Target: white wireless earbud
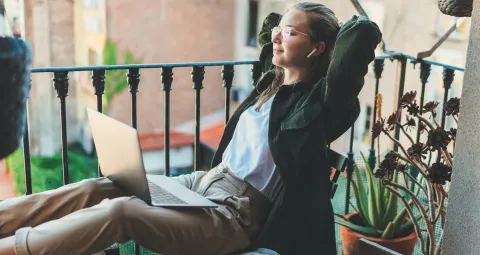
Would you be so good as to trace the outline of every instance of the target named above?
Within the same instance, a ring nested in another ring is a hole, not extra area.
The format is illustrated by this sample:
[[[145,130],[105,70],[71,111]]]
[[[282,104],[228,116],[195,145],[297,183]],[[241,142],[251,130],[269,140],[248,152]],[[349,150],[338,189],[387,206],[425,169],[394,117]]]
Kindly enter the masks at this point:
[[[317,51],[317,50],[318,49],[314,48],[311,53],[306,57],[309,58]]]

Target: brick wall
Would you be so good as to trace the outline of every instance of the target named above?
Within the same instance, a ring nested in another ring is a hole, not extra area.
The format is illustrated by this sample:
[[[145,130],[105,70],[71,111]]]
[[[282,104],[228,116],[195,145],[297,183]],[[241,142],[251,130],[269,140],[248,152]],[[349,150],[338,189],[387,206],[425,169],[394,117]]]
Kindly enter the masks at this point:
[[[208,61],[223,61],[232,60],[234,55],[234,13],[235,1],[225,0],[142,0],[141,2],[129,0],[107,0],[107,37],[118,45],[119,55],[123,56],[122,51],[129,49],[141,63],[162,63]],[[143,69],[141,73],[140,91],[137,95],[138,128],[140,132],[150,132],[156,130],[163,129],[163,94],[161,80],[161,69]],[[174,74],[173,89],[171,95],[171,123],[172,127],[194,118],[194,92],[190,74],[191,68],[176,68]],[[205,115],[223,109],[224,103],[224,93],[219,68],[205,68],[204,88],[202,91],[201,114]],[[127,90],[112,99],[109,110],[110,115],[126,123],[130,123],[130,94]]]

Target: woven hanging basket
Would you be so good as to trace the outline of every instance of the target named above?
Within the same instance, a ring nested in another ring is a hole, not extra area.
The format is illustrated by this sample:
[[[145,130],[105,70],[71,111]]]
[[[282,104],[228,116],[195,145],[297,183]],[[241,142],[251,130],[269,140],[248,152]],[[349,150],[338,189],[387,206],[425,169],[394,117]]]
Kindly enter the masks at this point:
[[[6,157],[11,153],[19,146],[25,130],[26,116],[26,101],[28,97],[30,84],[30,73],[31,53],[29,47],[23,40],[9,37],[2,37],[0,36],[0,159]]]
[[[471,17],[473,4],[473,0],[438,0],[438,6],[441,12],[445,14],[450,16],[463,17]]]

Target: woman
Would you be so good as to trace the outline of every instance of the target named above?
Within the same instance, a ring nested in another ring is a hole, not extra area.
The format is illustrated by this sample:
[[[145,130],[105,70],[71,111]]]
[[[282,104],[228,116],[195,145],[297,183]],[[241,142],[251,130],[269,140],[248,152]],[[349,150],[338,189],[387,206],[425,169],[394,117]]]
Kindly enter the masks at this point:
[[[122,242],[132,239],[148,249],[165,254],[226,254],[248,248],[261,247],[273,249],[281,254],[335,254],[335,240],[333,212],[330,200],[330,170],[326,154],[326,146],[347,130],[358,116],[359,108],[357,96],[363,85],[369,64],[374,58],[374,50],[382,35],[376,25],[365,18],[353,16],[341,29],[332,11],[323,5],[312,3],[301,3],[296,5],[282,17],[271,13],[265,21],[259,39],[262,46],[261,60],[264,74],[251,94],[238,108],[227,125],[218,150],[214,157],[212,170],[176,177],[177,181],[219,204],[218,209],[173,209],[148,207],[142,200],[127,195],[105,178],[84,181],[47,192],[5,201],[0,204],[0,235],[8,238],[0,240],[0,254],[34,255],[41,254],[90,254],[101,250],[116,242]]]

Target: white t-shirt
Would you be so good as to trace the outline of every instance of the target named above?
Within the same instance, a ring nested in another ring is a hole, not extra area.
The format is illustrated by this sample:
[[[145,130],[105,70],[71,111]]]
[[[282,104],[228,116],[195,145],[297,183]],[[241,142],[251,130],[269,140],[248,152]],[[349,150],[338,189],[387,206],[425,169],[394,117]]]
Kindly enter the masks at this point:
[[[222,155],[222,162],[232,170],[236,176],[246,181],[269,198],[274,194],[280,177],[278,173],[269,148],[268,140],[269,118],[271,106],[274,96],[263,104],[259,111],[256,110],[258,103],[244,111],[240,117],[232,138],[229,144]]]

